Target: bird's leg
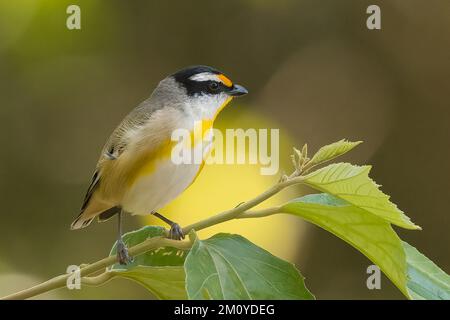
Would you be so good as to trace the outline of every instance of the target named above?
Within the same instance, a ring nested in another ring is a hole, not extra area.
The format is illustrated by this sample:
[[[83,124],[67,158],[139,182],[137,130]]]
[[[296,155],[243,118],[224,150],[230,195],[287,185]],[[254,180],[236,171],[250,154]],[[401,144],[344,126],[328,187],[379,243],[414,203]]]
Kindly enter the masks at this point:
[[[173,222],[157,212],[153,212],[152,214],[163,221],[169,225],[170,225],[169,238],[176,240],[180,240],[185,238],[185,236],[181,228],[178,223]]]
[[[118,212],[118,236],[116,249],[118,262],[122,265],[127,265],[127,264],[132,262],[134,260],[129,256],[128,251],[128,249],[122,238],[122,210]]]

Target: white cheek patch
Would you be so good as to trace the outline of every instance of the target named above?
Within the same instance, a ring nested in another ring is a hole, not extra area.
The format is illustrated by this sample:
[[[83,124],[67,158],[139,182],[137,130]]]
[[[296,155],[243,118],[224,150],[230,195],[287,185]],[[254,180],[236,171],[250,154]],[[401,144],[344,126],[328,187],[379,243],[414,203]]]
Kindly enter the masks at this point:
[[[203,81],[211,81],[222,82],[218,75],[208,72],[202,72],[204,73],[199,73],[192,76],[188,79],[200,82]]]

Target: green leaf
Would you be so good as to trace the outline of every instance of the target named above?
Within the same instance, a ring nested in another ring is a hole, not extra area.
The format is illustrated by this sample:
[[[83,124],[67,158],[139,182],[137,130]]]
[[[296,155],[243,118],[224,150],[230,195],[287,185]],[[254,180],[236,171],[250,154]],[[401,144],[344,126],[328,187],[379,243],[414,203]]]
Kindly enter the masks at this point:
[[[336,158],[352,150],[353,148],[362,143],[362,141],[351,142],[345,139],[341,140],[333,143],[320,148],[311,159],[308,164],[308,166],[315,166]]]
[[[401,241],[392,228],[389,222],[329,194],[313,194],[296,199],[282,206],[280,212],[290,213],[298,216],[332,233],[357,249],[378,266],[395,285],[408,297],[410,297],[406,288],[406,258]]]
[[[450,276],[443,271],[435,264],[425,256],[418,251],[417,249],[405,242],[402,242],[405,251],[408,270],[408,280],[407,284],[408,290],[413,299],[422,300],[424,299],[429,300],[450,300]]]
[[[150,251],[135,257],[132,263],[125,266],[118,263],[107,269],[107,272],[111,272],[116,276],[133,280],[142,285],[160,299],[186,299],[184,263],[188,252],[180,249],[169,247],[165,247]],[[149,238],[164,236],[165,233],[164,228],[155,226],[147,226],[138,230],[127,233],[122,238],[129,248],[138,244]],[[111,251],[110,255],[116,256],[116,247],[117,243],[115,243]]]
[[[224,234],[218,234],[206,240],[196,239],[185,263],[186,283],[187,292],[190,299],[303,299],[314,299],[313,295],[305,287],[303,277],[293,265],[276,257],[242,237],[238,235]]]
[[[180,266],[150,267],[152,266],[138,266],[124,270],[118,270],[108,271],[113,273],[117,276],[129,279],[135,281],[143,286],[159,299],[180,300],[187,299],[185,284],[185,275],[184,268]]]
[[[368,176],[371,166],[358,166],[347,163],[335,163],[327,166],[311,173],[304,177],[304,183],[317,190],[331,194],[346,201],[351,204],[377,216],[398,226],[408,229],[420,229],[420,227],[411,222],[409,218],[402,211],[398,209],[396,205],[389,201],[390,197],[379,190],[379,186]]]

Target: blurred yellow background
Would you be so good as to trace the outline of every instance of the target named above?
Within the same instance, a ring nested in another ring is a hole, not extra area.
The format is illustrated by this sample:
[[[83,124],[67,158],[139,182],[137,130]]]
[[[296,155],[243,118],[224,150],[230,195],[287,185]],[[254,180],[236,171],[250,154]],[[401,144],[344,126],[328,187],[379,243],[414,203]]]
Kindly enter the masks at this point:
[[[366,28],[366,7],[374,2],[360,0],[206,1],[132,1],[0,0],[0,144],[0,192],[2,201],[0,243],[0,296],[65,272],[67,265],[95,261],[108,253],[116,235],[116,221],[112,220],[77,232],[69,231],[69,225],[77,213],[103,143],[123,117],[150,94],[160,79],[183,67],[195,64],[207,64],[222,70],[232,79],[248,88],[251,94],[232,102],[218,118],[218,128],[280,128],[282,170],[290,172],[289,154],[291,147],[308,143],[311,151],[325,144],[344,138],[366,141],[343,160],[373,164],[372,176],[412,220],[424,228],[421,232],[399,231],[402,238],[414,245],[446,271],[450,271],[449,241],[450,175],[448,140],[450,71],[450,33],[449,1],[399,0],[379,3],[382,14],[382,30],[371,31]],[[366,269],[370,262],[355,250],[326,232],[291,217],[280,216],[260,220],[229,222],[201,233],[202,238],[218,232],[241,233],[264,248],[295,263],[306,278],[307,287],[320,299],[335,298],[402,298],[401,294],[383,277],[382,290],[369,291],[366,287]],[[184,225],[231,207],[260,193],[277,180],[279,176],[260,176],[258,166],[211,165],[206,167],[195,183],[178,199],[162,211]],[[152,298],[146,290],[127,280],[115,280],[102,287],[72,291],[58,290],[43,298]],[[66,9],[70,3],[81,6],[81,30],[67,30]],[[133,230],[146,223],[160,223],[150,218],[126,217],[126,230]],[[311,191],[293,188],[273,200],[272,205]]]

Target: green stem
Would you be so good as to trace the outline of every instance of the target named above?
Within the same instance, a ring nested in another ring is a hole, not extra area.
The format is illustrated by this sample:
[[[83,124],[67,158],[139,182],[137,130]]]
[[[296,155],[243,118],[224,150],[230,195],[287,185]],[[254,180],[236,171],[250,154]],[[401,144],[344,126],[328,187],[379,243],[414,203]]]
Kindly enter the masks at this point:
[[[258,210],[247,211],[237,217],[237,219],[257,218],[265,217],[280,213],[281,213],[281,208],[279,205],[278,207],[274,207]]]
[[[98,286],[103,284],[109,281],[115,277],[116,276],[114,273],[108,272],[104,272],[97,276],[85,277],[81,278],[81,282],[83,285],[92,286]]]
[[[217,224],[230,220],[235,219],[248,210],[252,208],[266,200],[279,192],[289,186],[303,182],[303,177],[296,177],[286,181],[278,183],[272,187],[256,197],[232,209],[223,212],[183,228],[183,232],[187,234],[192,230],[198,231]]]

